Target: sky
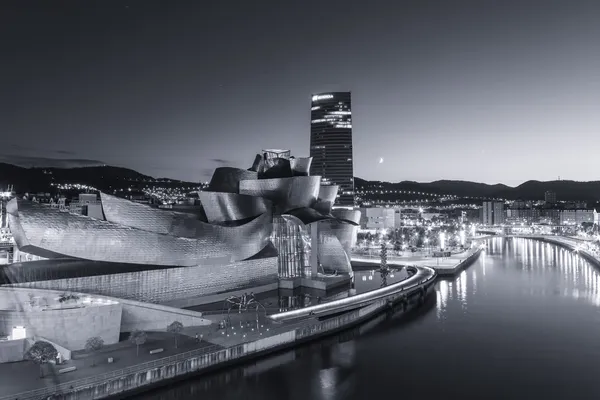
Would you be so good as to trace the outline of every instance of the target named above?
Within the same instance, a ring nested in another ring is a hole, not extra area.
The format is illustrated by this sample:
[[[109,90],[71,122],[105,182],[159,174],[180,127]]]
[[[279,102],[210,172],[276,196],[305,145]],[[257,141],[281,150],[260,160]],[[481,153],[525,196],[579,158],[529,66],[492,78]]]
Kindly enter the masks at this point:
[[[296,1],[274,0],[246,1],[47,1],[7,0],[0,3],[0,161],[24,164],[96,165],[100,163],[128,167],[153,176],[196,181],[208,180],[214,167],[226,165],[248,168],[262,148],[289,148],[296,157],[309,155],[310,103],[311,93],[352,90],[354,163],[355,177],[385,181],[454,179],[517,185],[527,180],[599,180],[600,119],[600,2],[596,0],[532,0]]]

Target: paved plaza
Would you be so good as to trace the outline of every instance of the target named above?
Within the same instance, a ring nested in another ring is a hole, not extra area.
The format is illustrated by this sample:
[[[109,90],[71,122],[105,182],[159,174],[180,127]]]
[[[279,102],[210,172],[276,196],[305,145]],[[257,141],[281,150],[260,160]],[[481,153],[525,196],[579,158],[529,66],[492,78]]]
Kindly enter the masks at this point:
[[[451,254],[449,257],[434,257],[428,252],[406,253],[402,256],[388,255],[388,265],[417,266],[427,266],[439,270],[454,269],[464,260],[470,256],[476,249],[468,249],[468,250]],[[357,255],[352,257],[352,262],[379,263],[380,260],[379,256],[370,257]]]

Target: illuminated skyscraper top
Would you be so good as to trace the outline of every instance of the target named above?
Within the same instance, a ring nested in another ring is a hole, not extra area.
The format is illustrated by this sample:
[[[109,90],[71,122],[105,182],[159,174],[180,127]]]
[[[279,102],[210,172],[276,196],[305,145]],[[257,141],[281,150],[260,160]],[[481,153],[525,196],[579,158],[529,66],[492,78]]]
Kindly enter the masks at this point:
[[[348,207],[354,207],[353,151],[352,140],[351,92],[334,92],[313,95],[311,105],[311,132],[310,155],[313,159],[310,171],[311,176],[318,175],[322,177],[322,184],[339,185],[338,196],[334,205]]]

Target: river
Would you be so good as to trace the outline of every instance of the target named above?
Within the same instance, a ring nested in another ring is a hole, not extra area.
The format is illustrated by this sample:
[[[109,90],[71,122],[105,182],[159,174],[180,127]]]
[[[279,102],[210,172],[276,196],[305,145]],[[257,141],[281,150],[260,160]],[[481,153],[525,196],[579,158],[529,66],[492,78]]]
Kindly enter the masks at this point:
[[[441,280],[436,285],[436,291],[423,306],[407,313],[388,313],[361,327],[319,342],[263,359],[252,364],[185,381],[140,395],[138,399],[294,400],[391,399],[600,399],[600,276],[597,270],[580,256],[558,246],[528,239],[495,238],[488,241],[488,248],[474,264],[454,278]]]

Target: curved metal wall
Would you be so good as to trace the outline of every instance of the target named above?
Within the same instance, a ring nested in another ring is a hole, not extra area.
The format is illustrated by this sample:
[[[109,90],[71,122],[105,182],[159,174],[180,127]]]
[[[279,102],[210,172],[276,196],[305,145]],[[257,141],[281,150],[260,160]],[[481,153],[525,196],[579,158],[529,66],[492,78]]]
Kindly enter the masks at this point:
[[[310,172],[310,168],[312,161],[312,157],[306,157],[302,158],[290,158],[290,165],[294,176],[308,176]]]
[[[349,257],[351,256],[351,249],[355,246],[356,242],[359,222],[360,220],[361,212],[357,210],[339,209],[334,209],[331,214],[340,221],[331,224],[332,231],[338,238]]]
[[[334,217],[330,215],[324,215],[312,208],[306,207],[290,210],[289,210],[282,214],[283,217],[294,217],[303,224],[308,225],[317,222],[327,220],[334,219]]]
[[[17,226],[15,238],[17,245],[26,244],[31,247],[42,249],[72,257],[100,261],[173,266],[186,266],[221,263],[246,259],[259,252],[267,245],[272,231],[271,214],[265,213],[249,223],[238,227],[223,227],[206,224],[201,236],[194,239],[178,237],[134,228],[59,211],[39,204],[14,199],[15,205],[11,210],[11,224]]]
[[[289,210],[305,207],[311,207],[316,201],[319,189],[320,181],[320,176],[299,176],[297,177],[279,178],[255,180],[242,180],[239,186],[241,194],[266,198],[274,203],[277,213],[283,213]]]
[[[270,201],[263,198],[233,193],[211,192],[199,192],[199,199],[204,209],[209,223],[219,223],[243,220],[258,216],[271,210],[272,205]]]
[[[326,273],[338,272],[339,273],[351,273],[352,271],[349,255],[346,251],[336,235],[332,230],[329,222],[319,222],[318,249],[318,258],[321,265]]]
[[[239,191],[239,185],[240,181],[258,179],[258,173],[254,171],[230,167],[220,167],[215,169],[208,187],[209,191],[221,192],[238,193]]]
[[[314,207],[319,212],[326,214],[330,213],[338,192],[339,186],[335,185],[320,185],[317,202]]]

